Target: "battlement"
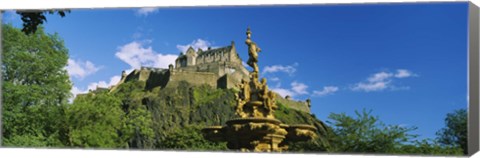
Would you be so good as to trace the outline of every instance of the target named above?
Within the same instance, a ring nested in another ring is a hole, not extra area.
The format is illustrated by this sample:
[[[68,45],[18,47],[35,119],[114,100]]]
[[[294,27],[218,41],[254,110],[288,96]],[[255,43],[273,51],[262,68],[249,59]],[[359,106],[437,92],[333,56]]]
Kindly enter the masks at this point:
[[[241,60],[237,52],[236,51],[234,42],[232,42],[230,46],[228,46],[212,49],[209,46],[209,49],[204,51],[205,50],[199,49],[196,51],[191,47],[188,48],[186,52],[182,52],[176,60],[175,63],[175,67],[176,69],[194,66],[199,66],[212,63],[234,63],[241,64]]]

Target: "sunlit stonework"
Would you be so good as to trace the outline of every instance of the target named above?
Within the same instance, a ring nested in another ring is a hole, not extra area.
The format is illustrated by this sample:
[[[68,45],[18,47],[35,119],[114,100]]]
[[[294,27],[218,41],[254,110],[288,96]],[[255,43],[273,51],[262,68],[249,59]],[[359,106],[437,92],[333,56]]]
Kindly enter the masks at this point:
[[[236,87],[239,91],[235,94],[236,100],[236,109],[235,113],[238,118],[227,121],[225,126],[213,126],[207,127],[202,130],[205,138],[212,141],[226,141],[229,149],[242,151],[277,152],[288,150],[287,142],[306,141],[316,137],[316,128],[309,125],[288,125],[284,124],[279,120],[275,119],[274,112],[277,108],[275,100],[275,93],[269,90],[267,85],[267,81],[264,77],[259,81],[258,54],[261,50],[256,43],[252,41],[249,27],[246,32],[247,38],[245,42],[248,47],[249,58],[247,64],[252,67],[253,71],[249,73],[249,80],[243,79]]]

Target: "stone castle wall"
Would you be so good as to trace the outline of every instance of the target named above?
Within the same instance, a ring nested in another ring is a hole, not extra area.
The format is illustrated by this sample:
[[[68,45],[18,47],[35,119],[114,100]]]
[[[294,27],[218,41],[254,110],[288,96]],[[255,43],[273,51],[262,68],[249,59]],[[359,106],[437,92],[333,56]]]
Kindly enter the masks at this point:
[[[307,103],[303,101],[299,101],[287,99],[284,98],[279,95],[277,95],[276,100],[276,102],[278,102],[284,105],[286,105],[293,109],[300,110],[298,111],[303,111],[305,112],[310,113],[310,107],[308,107]]]
[[[213,87],[217,87],[217,81],[219,77],[216,74],[207,72],[201,72],[181,71],[173,71],[173,72],[170,76],[168,83],[170,85],[176,85],[181,81],[185,81],[193,85],[195,85],[199,86],[200,85],[205,84],[209,85]]]
[[[167,84],[170,77],[170,73],[167,69],[151,68],[140,68],[142,69],[137,69],[133,71],[125,77],[125,79],[122,78],[120,82],[117,86],[122,83],[134,80],[137,81],[142,81],[146,82],[146,86],[148,90],[149,89],[154,88],[159,86],[163,88]]]

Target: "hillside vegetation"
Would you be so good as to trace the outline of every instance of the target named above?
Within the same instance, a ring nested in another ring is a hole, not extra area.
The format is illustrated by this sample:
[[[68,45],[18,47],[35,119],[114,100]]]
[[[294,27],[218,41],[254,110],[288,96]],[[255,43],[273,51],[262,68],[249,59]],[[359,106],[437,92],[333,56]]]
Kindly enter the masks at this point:
[[[122,117],[122,125],[115,126],[125,126],[115,128],[123,132],[115,137],[122,141],[114,144],[124,144],[121,146],[113,146],[97,144],[100,147],[113,147],[171,149],[206,150],[226,150],[226,143],[219,143],[209,142],[202,137],[200,130],[203,127],[213,125],[224,125],[226,121],[235,117],[234,115],[235,101],[232,89],[216,89],[207,85],[199,86],[193,86],[186,82],[180,82],[177,86],[160,89],[156,88],[151,91],[145,90],[145,82],[139,81],[123,83],[117,90],[111,93],[103,92],[94,94],[80,95],[68,109],[73,109],[69,114],[83,116],[82,120],[87,120],[92,119],[91,122],[99,122],[97,117],[88,118],[83,115],[90,109],[83,106],[94,103],[98,110],[102,106],[109,107],[105,109],[118,117]],[[308,124],[316,126],[318,130],[319,138],[319,142],[328,142],[324,139],[326,134],[325,125],[320,120],[316,119],[307,113],[288,108],[288,106],[279,104],[280,109],[275,112],[277,118],[287,124]],[[88,139],[75,137],[71,143],[75,146],[84,147],[84,144],[91,144]],[[110,104],[101,104],[102,100]],[[113,100],[103,99],[103,98],[110,98]]]

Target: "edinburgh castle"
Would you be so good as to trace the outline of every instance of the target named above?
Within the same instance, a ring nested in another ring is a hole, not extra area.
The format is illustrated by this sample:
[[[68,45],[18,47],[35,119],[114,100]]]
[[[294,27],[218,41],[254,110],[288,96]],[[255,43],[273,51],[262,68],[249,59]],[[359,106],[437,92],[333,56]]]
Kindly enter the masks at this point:
[[[240,83],[242,79],[249,80],[248,71],[242,64],[242,60],[238,54],[235,47],[235,44],[232,40],[231,45],[214,49],[210,48],[206,50],[199,49],[195,51],[192,47],[189,47],[186,52],[182,52],[175,61],[175,65],[171,64],[167,69],[163,68],[143,67],[140,69],[136,69],[128,74],[124,71],[122,73],[122,77],[118,84],[108,88],[97,88],[97,91],[102,91],[106,90],[112,92],[120,85],[123,83],[131,81],[144,81],[146,89],[150,90],[154,88],[158,88],[162,89],[166,87],[173,87],[177,86],[179,82],[187,82],[195,86],[203,85],[205,84],[216,88],[227,89],[234,88]],[[285,104],[292,108],[310,113],[310,101],[295,101],[288,98],[284,98],[279,95],[278,94],[277,101]]]

